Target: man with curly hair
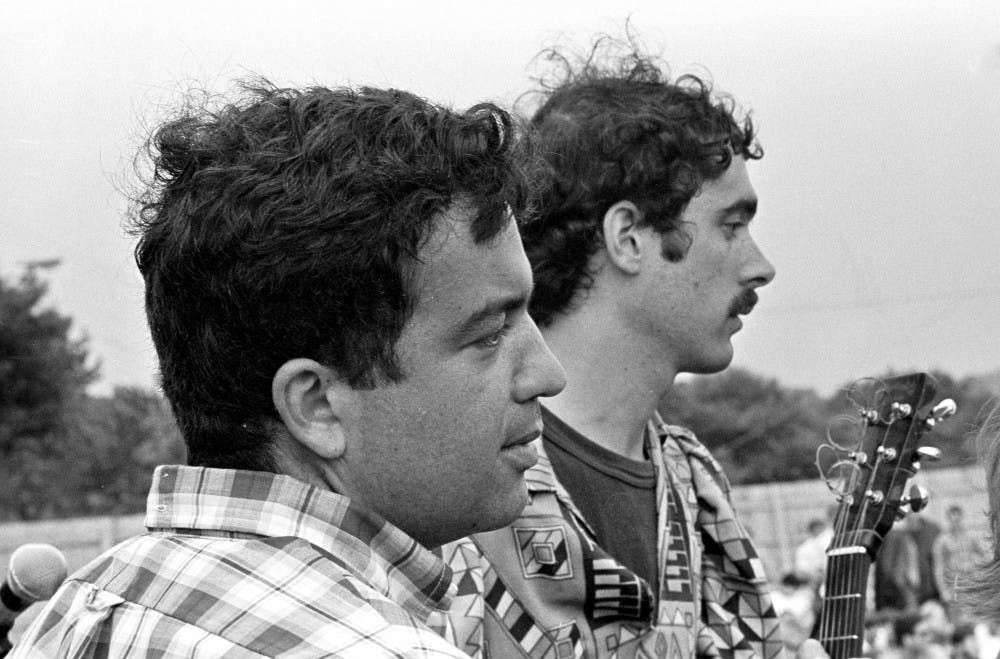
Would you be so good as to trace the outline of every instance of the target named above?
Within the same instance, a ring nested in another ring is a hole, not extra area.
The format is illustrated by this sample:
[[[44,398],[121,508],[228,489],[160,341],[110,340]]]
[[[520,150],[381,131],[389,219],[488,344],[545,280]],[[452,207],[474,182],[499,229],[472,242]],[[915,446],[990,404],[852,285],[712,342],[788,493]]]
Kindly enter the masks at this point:
[[[516,518],[528,499],[524,472],[538,460],[532,443],[542,432],[538,398],[561,391],[565,376],[527,312],[533,281],[514,216],[525,211],[534,167],[514,141],[511,117],[491,104],[456,113],[405,92],[364,88],[277,89],[263,84],[220,110],[194,109],[160,127],[151,141],[153,178],[135,213],[136,259],[145,280],[147,313],[165,390],[188,448],[188,465],[160,466],[154,474],[145,521],[150,532],[115,547],[71,577],[22,638],[13,657],[456,657],[465,655],[425,625],[431,612],[446,609],[455,590],[450,570],[430,549],[465,535],[500,527]]]
[[[445,547],[445,555],[463,580],[451,616],[465,650],[491,657],[779,657],[783,649],[761,562],[731,503],[728,482],[715,461],[689,430],[665,424],[656,409],[679,373],[714,373],[727,367],[733,356],[731,338],[776,272],[750,235],[758,201],[746,165],[762,156],[750,117],[739,117],[730,98],[714,93],[707,82],[691,74],[672,81],[653,60],[632,49],[622,58],[600,43],[579,67],[557,53],[549,53],[563,73],[547,90],[531,121],[552,175],[538,218],[524,227],[524,240],[536,279],[530,311],[567,373],[566,390],[544,404],[540,463],[527,474],[532,500],[514,525]]]

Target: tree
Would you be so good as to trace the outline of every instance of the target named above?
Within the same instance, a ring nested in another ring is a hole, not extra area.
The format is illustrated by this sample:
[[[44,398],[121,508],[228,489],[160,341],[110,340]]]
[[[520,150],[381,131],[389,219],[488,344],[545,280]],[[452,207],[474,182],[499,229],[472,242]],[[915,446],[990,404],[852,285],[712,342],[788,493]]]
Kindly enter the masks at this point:
[[[922,468],[931,469],[949,467],[968,466],[976,462],[976,452],[973,435],[997,394],[987,377],[977,377],[973,376],[957,379],[942,371],[930,371],[935,391],[932,404],[948,398],[957,403],[957,413],[920,437],[920,445],[935,446],[941,450],[940,460],[923,462]],[[841,394],[830,397],[828,411],[829,416],[845,413],[851,407],[845,396]],[[902,373],[890,370],[876,377],[883,380]]]
[[[53,512],[59,506],[53,496],[64,476],[61,472],[65,446],[60,437],[65,411],[71,403],[84,395],[86,386],[97,377],[97,367],[88,365],[87,337],[73,339],[70,335],[71,318],[41,304],[49,288],[38,272],[57,266],[58,261],[29,264],[15,284],[0,277],[0,496],[3,504],[0,516],[26,519]]]
[[[166,400],[155,392],[141,388],[120,386],[108,397],[89,397],[81,401],[72,414],[73,450],[78,453],[78,514],[129,514],[143,511],[154,467],[159,464],[184,462],[185,453],[180,434]]]
[[[184,448],[167,402],[155,392],[133,387],[116,387],[111,396],[89,396],[85,389],[97,377],[97,366],[90,366],[86,338],[71,338],[72,319],[42,304],[48,288],[39,271],[57,266],[58,262],[30,264],[15,284],[0,278],[0,519],[30,519],[88,514],[124,514],[142,511],[155,464],[183,462]]]
[[[661,402],[661,412],[670,422],[690,427],[725,468],[730,479],[737,484],[799,479],[816,477],[815,453],[824,436],[826,424],[825,412],[826,402],[813,391],[782,387],[776,380],[764,378],[739,368],[732,368],[720,374],[702,377],[678,385],[673,393]]]
[[[732,368],[720,374],[700,377],[681,383],[661,403],[660,409],[666,419],[692,429],[724,467],[733,483],[742,484],[787,480],[818,478],[815,460],[816,449],[826,441],[829,421],[839,415],[856,412],[844,393],[852,383],[847,383],[826,399],[812,391],[786,388],[777,382],[737,368]],[[950,397],[958,403],[958,413],[922,438],[920,444],[941,448],[941,460],[921,465],[928,469],[970,465],[976,460],[973,433],[982,422],[986,412],[997,404],[999,375],[955,379],[944,372],[931,372],[936,382],[935,402]],[[898,374],[890,371],[875,377],[884,379]]]
[[[976,462],[976,448],[974,444],[974,434],[984,419],[984,415],[992,406],[996,399],[997,393],[985,377],[968,377],[957,379],[941,371],[932,371],[931,374],[936,381],[936,394],[935,401],[947,398],[953,399],[958,405],[957,413],[946,421],[936,426],[933,432],[926,435],[922,444],[934,445],[941,449],[941,456],[938,461],[925,465],[928,469],[959,466],[968,466]]]

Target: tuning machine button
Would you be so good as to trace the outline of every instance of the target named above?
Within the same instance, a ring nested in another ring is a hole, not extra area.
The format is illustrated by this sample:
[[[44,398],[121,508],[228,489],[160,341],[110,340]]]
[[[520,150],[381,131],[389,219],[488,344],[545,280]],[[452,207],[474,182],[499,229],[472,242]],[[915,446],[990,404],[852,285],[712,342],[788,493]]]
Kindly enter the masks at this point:
[[[901,500],[901,504],[909,507],[910,511],[914,512],[918,512],[924,509],[929,502],[930,496],[928,491],[922,486],[914,484],[910,487],[909,496],[905,497]]]
[[[892,402],[890,414],[892,419],[895,420],[906,418],[912,414],[913,409],[911,405],[906,403]]]
[[[957,411],[957,404],[950,398],[941,401],[931,410],[928,417],[925,421],[927,428],[933,428],[942,421],[954,415]]]
[[[879,446],[877,452],[881,457],[882,460],[889,462],[895,461],[898,455],[897,451],[895,448]]]
[[[939,460],[941,452],[939,448],[932,446],[923,446],[916,449],[914,459],[917,460],[927,459],[932,460]]]
[[[885,500],[885,496],[883,492],[879,490],[872,490],[868,489],[865,493],[866,498],[871,502],[875,504],[881,504]]]
[[[917,448],[912,456],[912,464],[914,471],[919,471],[921,467],[921,461],[925,459],[928,460],[939,460],[941,452],[939,448],[932,446],[923,446]]]

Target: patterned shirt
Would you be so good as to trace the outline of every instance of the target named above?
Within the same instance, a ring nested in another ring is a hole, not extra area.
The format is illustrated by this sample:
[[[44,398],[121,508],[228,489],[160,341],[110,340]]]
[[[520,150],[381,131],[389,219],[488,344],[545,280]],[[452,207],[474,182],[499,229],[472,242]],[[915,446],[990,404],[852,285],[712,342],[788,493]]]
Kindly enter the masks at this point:
[[[779,627],[760,559],[731,506],[729,485],[719,466],[689,430],[664,424],[658,417],[649,424],[648,448],[657,473],[658,583],[651,585],[597,545],[593,532],[553,472],[540,439],[536,444],[541,461],[526,474],[531,500],[518,520],[509,527],[448,544],[439,551],[452,567],[458,589],[447,621],[434,613],[431,624],[453,630],[459,646],[475,658],[494,659],[520,657],[563,659],[582,657],[616,659],[647,657],[686,659],[694,656],[727,659],[777,659],[784,656]]]
[[[448,607],[453,590],[450,568],[404,533],[346,498],[281,475],[258,472],[162,465],[156,469],[148,500],[146,522],[149,532],[119,544],[70,577],[24,634],[10,658],[168,657],[173,658],[344,657],[461,657],[466,656],[424,625],[432,611]]]

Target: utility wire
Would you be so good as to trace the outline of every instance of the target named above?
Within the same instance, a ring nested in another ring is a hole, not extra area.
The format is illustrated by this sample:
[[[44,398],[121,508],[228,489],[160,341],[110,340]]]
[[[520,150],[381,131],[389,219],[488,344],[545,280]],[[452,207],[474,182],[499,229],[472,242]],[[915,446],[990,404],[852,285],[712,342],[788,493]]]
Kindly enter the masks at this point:
[[[963,301],[987,298],[995,298],[1000,299],[1000,285],[991,287],[960,289],[915,295],[888,296],[866,300],[858,300],[847,302],[821,301],[812,301],[808,303],[784,305],[767,310],[768,315],[785,315],[818,311],[836,311],[872,308],[889,308],[922,303]]]

